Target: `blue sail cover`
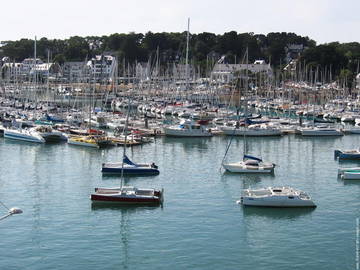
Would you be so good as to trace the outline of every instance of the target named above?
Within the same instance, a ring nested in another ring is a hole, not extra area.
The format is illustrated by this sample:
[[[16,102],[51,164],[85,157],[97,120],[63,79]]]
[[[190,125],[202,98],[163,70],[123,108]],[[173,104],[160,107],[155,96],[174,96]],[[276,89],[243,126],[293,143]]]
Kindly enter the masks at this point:
[[[47,113],[46,116],[46,120],[54,122],[58,122],[61,123],[65,122],[63,119],[48,115]]]
[[[124,154],[123,162],[126,164],[136,166],[138,165],[134,163],[125,155]]]
[[[258,158],[248,155],[244,155],[244,160],[245,158],[249,159],[256,160],[260,162],[262,162],[262,159]]]
[[[265,120],[261,121],[260,120],[256,121],[254,121],[248,118],[246,118],[246,124],[250,125],[253,124],[261,124],[270,122],[269,120]]]

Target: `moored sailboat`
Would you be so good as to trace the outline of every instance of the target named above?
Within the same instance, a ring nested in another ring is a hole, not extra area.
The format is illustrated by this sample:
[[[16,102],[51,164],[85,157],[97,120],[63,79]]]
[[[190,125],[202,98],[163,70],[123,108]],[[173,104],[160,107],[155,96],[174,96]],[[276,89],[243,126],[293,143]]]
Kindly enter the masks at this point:
[[[275,164],[270,162],[263,162],[262,159],[247,155],[244,155],[244,159],[241,161],[229,163],[224,163],[222,164],[226,171],[232,172],[235,173],[274,173]]]
[[[136,188],[131,186],[123,186],[124,176],[127,167],[125,162],[130,163],[131,161],[127,158],[126,153],[126,144],[123,148],[123,159],[120,167],[116,167],[118,173],[120,169],[121,176],[120,187],[110,188],[95,188],[95,193],[92,193],[90,196],[92,203],[102,204],[103,203],[111,204],[140,205],[157,205],[162,204],[163,200],[163,190]],[[129,104],[125,127],[125,131],[127,129],[129,119],[130,109],[131,106]],[[125,132],[125,143],[126,139],[127,133]],[[136,166],[133,162],[131,166]]]
[[[122,186],[118,188],[95,188],[95,193],[92,193],[90,198],[93,203],[100,203],[121,204],[128,205],[126,204],[137,205],[160,205],[163,201],[163,190],[149,189],[137,188],[130,186]]]
[[[102,168],[101,172],[104,174],[108,174],[112,175],[116,174],[131,175],[155,175],[160,173],[158,167],[155,163],[144,163],[146,164],[136,163],[133,162],[125,155],[123,159],[123,162],[105,163],[102,164]]]

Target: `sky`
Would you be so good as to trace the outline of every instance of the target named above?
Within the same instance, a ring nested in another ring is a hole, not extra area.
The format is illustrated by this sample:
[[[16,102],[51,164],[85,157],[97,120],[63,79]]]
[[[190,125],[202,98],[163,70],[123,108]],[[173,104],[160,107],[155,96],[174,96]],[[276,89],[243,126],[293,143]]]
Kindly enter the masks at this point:
[[[360,23],[360,0],[232,0],[126,0],[59,0],[55,1],[43,0],[25,0],[11,1],[5,0],[1,2],[1,13],[0,40],[17,40],[24,38],[45,37],[49,39],[59,38],[64,39],[74,36],[108,35],[114,33],[125,33],[134,32],[138,33],[155,32],[182,32],[187,30],[187,19],[190,18],[190,33],[209,32],[219,34],[235,30],[239,33],[250,32],[257,34],[266,34],[270,32],[292,32],[302,36],[308,36],[319,44],[337,41],[342,43],[349,42],[360,42]]]

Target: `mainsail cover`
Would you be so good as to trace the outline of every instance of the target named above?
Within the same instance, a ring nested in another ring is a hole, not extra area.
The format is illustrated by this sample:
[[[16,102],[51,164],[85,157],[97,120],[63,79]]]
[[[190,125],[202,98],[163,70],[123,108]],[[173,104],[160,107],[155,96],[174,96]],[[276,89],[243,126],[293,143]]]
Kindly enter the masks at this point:
[[[125,164],[132,165],[137,167],[138,165],[134,163],[125,155],[124,156],[123,161]]]
[[[260,162],[262,162],[262,159],[248,155],[244,155],[244,159],[249,159],[256,160]]]

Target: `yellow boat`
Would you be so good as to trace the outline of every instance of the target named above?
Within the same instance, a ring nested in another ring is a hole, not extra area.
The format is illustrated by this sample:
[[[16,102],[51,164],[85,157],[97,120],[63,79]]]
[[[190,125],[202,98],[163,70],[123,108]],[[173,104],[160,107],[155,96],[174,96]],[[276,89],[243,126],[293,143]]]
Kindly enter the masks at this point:
[[[68,144],[80,146],[83,146],[96,148],[100,148],[95,138],[92,137],[94,136],[72,136],[68,138]]]

